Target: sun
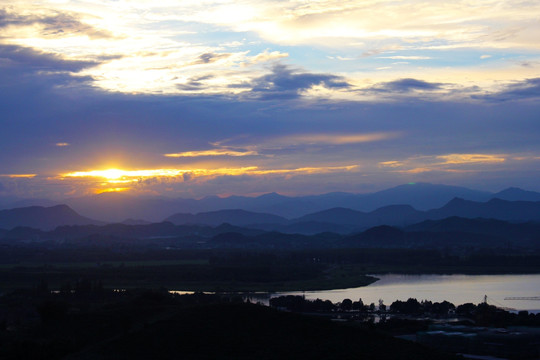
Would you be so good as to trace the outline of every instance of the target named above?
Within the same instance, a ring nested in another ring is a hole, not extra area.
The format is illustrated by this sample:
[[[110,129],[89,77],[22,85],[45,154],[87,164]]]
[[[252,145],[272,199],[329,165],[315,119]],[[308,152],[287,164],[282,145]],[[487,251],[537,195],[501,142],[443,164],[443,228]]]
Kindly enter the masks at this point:
[[[100,176],[105,178],[109,180],[114,180],[119,179],[126,175],[126,171],[121,170],[117,169],[110,169],[106,170],[100,171]]]

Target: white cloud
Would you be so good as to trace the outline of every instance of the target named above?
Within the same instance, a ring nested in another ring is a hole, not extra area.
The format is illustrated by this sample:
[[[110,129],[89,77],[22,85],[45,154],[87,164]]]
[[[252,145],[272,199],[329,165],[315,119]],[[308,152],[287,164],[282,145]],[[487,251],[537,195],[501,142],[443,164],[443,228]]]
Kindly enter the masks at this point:
[[[185,85],[190,78],[199,77],[212,73],[213,78],[197,89],[190,88],[189,92],[212,94],[233,94],[242,92],[228,85],[244,82],[261,75],[265,63],[284,59],[314,72],[318,66],[321,72],[335,73],[357,82],[373,75],[380,83],[392,71],[401,71],[382,64],[383,59],[415,61],[430,60],[429,68],[415,69],[407,67],[409,77],[437,72],[439,77],[449,73],[447,63],[438,63],[438,59],[452,59],[452,51],[484,51],[508,49],[515,53],[526,53],[538,58],[540,29],[536,14],[540,13],[540,2],[497,1],[496,7],[492,0],[431,2],[375,0],[370,1],[336,0],[303,1],[243,0],[160,1],[134,0],[112,2],[104,0],[61,1],[41,0],[17,0],[10,2],[9,16],[27,21],[13,21],[1,28],[2,42],[29,47],[69,59],[84,60],[117,56],[109,61],[80,73],[95,78],[93,84],[109,90],[133,93],[180,93],[188,91]],[[479,78],[491,74],[490,84],[503,80],[531,78],[535,69],[519,69],[511,64],[489,61],[500,68],[485,69],[474,65],[462,67],[462,75],[453,78],[458,84],[474,81],[480,84]],[[342,60],[331,65],[322,64],[315,58],[303,56],[302,50],[291,52],[285,46],[315,47],[326,58]],[[362,56],[329,56],[328,48],[334,53],[353,53],[351,49],[369,57],[370,62],[360,62],[354,71],[348,61],[362,59]],[[212,63],[196,63],[200,54],[229,54]],[[238,32],[240,41],[222,37],[222,33]],[[422,77],[427,81],[450,82],[446,80]],[[445,51],[445,56],[431,55],[438,51]],[[333,96],[320,91],[317,96]],[[430,55],[415,51],[430,50]],[[261,52],[261,42],[268,48]],[[480,59],[487,59],[489,55],[481,55]]]
[[[385,57],[380,57],[378,58],[385,59],[404,60],[427,60],[432,59],[432,57],[424,56],[383,56]]]

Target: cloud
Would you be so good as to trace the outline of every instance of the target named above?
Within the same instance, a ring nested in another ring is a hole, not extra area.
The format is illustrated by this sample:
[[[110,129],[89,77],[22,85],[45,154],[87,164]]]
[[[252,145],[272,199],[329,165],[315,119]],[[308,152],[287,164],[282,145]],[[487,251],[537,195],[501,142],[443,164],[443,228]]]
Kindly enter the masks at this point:
[[[226,156],[234,148],[234,153],[239,152],[236,156],[257,155],[262,155],[270,158],[279,153],[281,157],[286,153],[296,153],[308,151],[315,149],[324,149],[335,148],[338,146],[369,143],[399,138],[402,134],[398,132],[379,132],[377,133],[308,133],[289,135],[285,135],[242,137],[227,139],[213,143],[213,145],[224,147],[218,150]],[[208,155],[216,155],[214,150],[209,150]],[[189,152],[187,154],[198,154],[202,152]]]
[[[187,181],[203,182],[222,177],[235,177],[244,178],[245,176],[254,177],[283,176],[290,177],[298,175],[310,175],[349,172],[358,168],[357,164],[344,166],[330,166],[264,169],[257,166],[247,166],[236,168],[213,168],[179,169],[170,168],[164,169],[130,170],[123,170],[117,169],[82,171],[67,173],[58,175],[57,179],[85,189],[86,193],[97,193],[136,190],[149,186],[165,184],[183,183]]]
[[[331,89],[344,89],[350,86],[345,79],[339,76],[327,74],[301,73],[296,72],[287,65],[277,64],[272,67],[272,73],[255,79],[251,83],[252,88],[249,95],[256,98],[265,100],[284,99],[294,99],[300,97],[301,92],[318,85]]]
[[[55,144],[55,146],[60,147],[65,147],[70,146],[70,144],[66,142],[59,142]]]
[[[248,58],[247,60],[244,64],[244,66],[249,65],[253,65],[259,63],[277,60],[283,58],[287,57],[290,55],[287,53],[283,53],[279,51],[274,51],[270,52],[268,49],[263,52],[253,56],[249,57]]]
[[[452,154],[437,155],[415,156],[400,161],[395,160],[379,162],[378,165],[382,168],[388,168],[393,172],[408,174],[416,174],[432,172],[457,173],[465,173],[476,172],[484,170],[489,166],[498,165],[506,162],[509,155],[493,154],[471,153],[450,153]],[[474,165],[474,168],[470,167]]]
[[[269,143],[288,145],[337,145],[354,144],[379,141],[391,139],[399,136],[398,133],[389,132],[385,133],[343,134],[312,134],[292,135],[275,138],[270,140]]]
[[[194,157],[217,156],[228,156],[237,157],[258,155],[257,151],[239,151],[227,149],[211,149],[213,150],[193,151],[184,152],[176,153],[172,153],[164,154],[165,157],[179,158],[180,157]]]
[[[98,65],[99,63],[95,61],[83,61],[66,59],[57,54],[47,53],[30,48],[14,45],[8,45],[0,44],[0,70],[15,69],[28,73],[42,71],[58,71],[77,72],[83,69]]]
[[[82,34],[94,39],[111,38],[112,34],[106,30],[98,29],[90,25],[84,23],[77,17],[75,13],[69,13],[58,11],[50,11],[42,14],[22,15],[7,11],[6,9],[0,9],[0,28],[4,28],[13,27],[17,28],[37,25],[41,27],[40,32],[42,36],[49,37],[63,37]]]
[[[212,75],[203,75],[201,76],[196,76],[189,79],[188,80],[185,84],[177,84],[177,88],[178,88],[185,91],[197,91],[201,90],[205,88],[205,80],[209,80],[215,77]]]
[[[504,89],[499,92],[494,93],[483,96],[475,96],[474,98],[478,99],[482,99],[492,101],[502,101],[500,102],[515,100],[537,99],[540,98],[540,77],[538,78],[534,78],[506,85]]]
[[[9,178],[15,178],[13,179],[20,178],[33,178],[37,176],[37,174],[0,174],[0,177]]]
[[[383,167],[392,167],[390,168],[400,167],[404,165],[404,163],[400,161],[386,161],[382,162],[379,162],[379,165]]]
[[[34,117],[39,116],[37,110],[43,106],[49,109],[54,102],[59,107],[72,106],[71,102],[56,103],[56,99],[51,99],[63,91],[72,95],[89,88],[92,81],[92,77],[77,75],[81,70],[98,65],[96,61],[84,61],[65,59],[58,55],[38,51],[30,48],[13,45],[6,45],[0,44],[0,96],[0,104],[2,108],[3,116],[7,119],[11,116],[27,116]],[[46,104],[46,98],[50,99],[51,103]],[[48,141],[53,142],[54,138]]]
[[[488,163],[500,163],[505,161],[506,159],[503,155],[480,154],[449,154],[447,155],[442,155],[435,157],[438,159],[444,160],[443,165],[448,164],[454,164],[458,165],[463,164]]]
[[[199,55],[197,59],[189,64],[189,65],[193,65],[210,64],[218,61],[222,59],[226,59],[232,55],[228,53],[204,53],[200,55]]]
[[[385,93],[395,92],[400,93],[407,93],[415,91],[434,91],[439,90],[443,87],[441,83],[433,83],[415,79],[411,78],[406,78],[397,80],[378,84],[368,89],[369,91]]]
[[[432,57],[424,56],[383,56],[385,57],[380,57],[378,58],[385,59],[404,60],[427,60],[432,59]]]
[[[64,180],[72,178],[95,179],[99,182],[105,181],[110,184],[127,184],[149,179],[155,180],[161,178],[172,180],[179,177],[183,179],[184,174],[189,174],[190,178],[201,177],[252,175],[291,174],[310,173],[324,173],[340,171],[350,171],[358,167],[357,165],[349,165],[345,166],[306,167],[283,169],[262,169],[257,166],[247,166],[236,168],[214,168],[180,169],[170,168],[162,169],[128,170],[113,169],[103,170],[79,171],[58,175],[58,179]],[[22,175],[16,177],[30,177],[30,175]],[[15,177],[15,175],[6,175],[9,177]]]

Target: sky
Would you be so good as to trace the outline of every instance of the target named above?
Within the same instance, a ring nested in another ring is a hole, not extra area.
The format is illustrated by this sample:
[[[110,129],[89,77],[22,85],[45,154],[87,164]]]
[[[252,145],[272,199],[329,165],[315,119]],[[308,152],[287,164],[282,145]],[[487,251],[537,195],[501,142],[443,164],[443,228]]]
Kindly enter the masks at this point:
[[[136,195],[201,198],[205,196],[256,195],[272,192],[290,195],[318,194],[336,191],[366,193],[410,182],[429,182],[496,191],[512,186],[540,192],[540,2],[534,1],[292,0],[106,0],[51,1],[0,0],[0,196],[60,199],[110,192],[124,192]]]

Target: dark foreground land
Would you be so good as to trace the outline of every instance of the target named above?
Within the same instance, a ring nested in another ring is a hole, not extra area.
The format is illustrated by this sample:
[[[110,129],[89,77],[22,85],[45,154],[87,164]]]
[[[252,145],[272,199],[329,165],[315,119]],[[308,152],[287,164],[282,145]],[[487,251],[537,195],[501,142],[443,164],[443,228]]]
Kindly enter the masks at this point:
[[[294,359],[457,359],[457,357],[426,348],[418,344],[394,338],[379,331],[275,310],[264,306],[243,303],[241,299],[199,294],[189,295],[172,295],[164,291],[140,291],[114,292],[95,288],[86,291],[52,294],[35,290],[12,293],[1,298],[0,337],[0,358],[7,359]]]
[[[377,280],[366,274],[397,273],[419,274],[423,273],[438,274],[519,274],[540,272],[540,252],[496,252],[485,250],[461,254],[448,253],[438,250],[406,249],[312,249],[278,250],[212,249],[199,250],[187,249],[166,250],[162,249],[130,249],[114,250],[98,247],[50,248],[33,245],[4,248],[0,255],[0,293],[20,288],[30,288],[45,283],[52,291],[75,287],[82,279],[98,283],[107,288],[115,289],[164,287],[175,290],[223,292],[324,290],[365,286]]]
[[[282,312],[263,306],[244,303],[239,296],[220,294],[237,291],[275,291],[343,288],[367,285],[376,279],[365,274],[389,272],[416,273],[467,273],[471,274],[536,273],[540,271],[540,255],[534,251],[513,251],[471,250],[458,252],[433,249],[354,248],[350,249],[168,249],[151,247],[55,246],[44,244],[4,246],[0,255],[0,331],[0,359],[289,359],[454,359],[458,357],[390,336],[404,323],[387,322],[381,326],[351,321],[335,323],[329,319]],[[211,291],[219,294],[174,295],[164,290],[139,290],[159,288],[177,290]],[[500,325],[505,326],[508,322],[505,317]],[[408,332],[412,326],[408,322],[405,327]]]

